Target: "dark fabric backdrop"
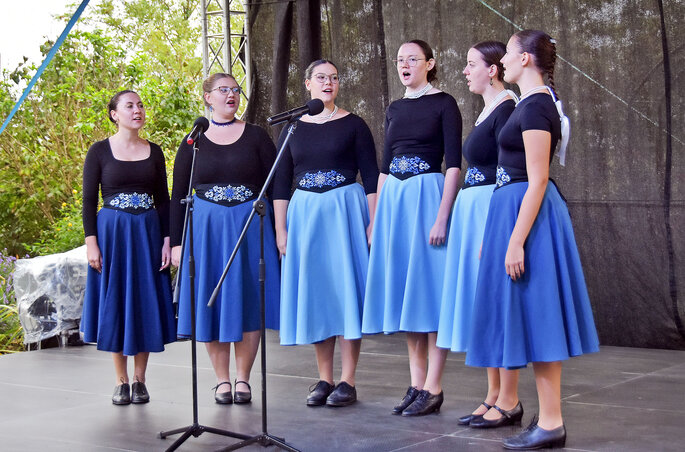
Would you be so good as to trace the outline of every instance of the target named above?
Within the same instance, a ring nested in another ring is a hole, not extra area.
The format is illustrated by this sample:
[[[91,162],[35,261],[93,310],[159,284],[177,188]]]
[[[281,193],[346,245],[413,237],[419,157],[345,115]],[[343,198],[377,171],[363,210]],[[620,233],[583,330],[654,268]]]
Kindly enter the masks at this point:
[[[685,127],[683,88],[685,81],[685,7],[684,1],[510,1],[446,0],[431,2],[420,0],[300,0],[287,2],[254,2],[250,8],[251,45],[255,89],[247,119],[265,126],[267,116],[306,102],[302,71],[314,57],[331,58],[340,68],[341,86],[337,104],[365,118],[373,132],[379,157],[382,149],[384,113],[388,103],[404,93],[391,60],[402,42],[419,37],[432,44],[438,65],[438,87],[456,97],[464,117],[464,138],[482,107],[481,98],[469,93],[462,74],[467,51],[473,43],[488,39],[507,40],[519,27],[543,29],[557,40],[558,59],[554,79],[573,128],[566,167],[554,161],[551,172],[568,200],[602,345],[614,345],[685,349],[685,261],[685,211],[683,178]]]

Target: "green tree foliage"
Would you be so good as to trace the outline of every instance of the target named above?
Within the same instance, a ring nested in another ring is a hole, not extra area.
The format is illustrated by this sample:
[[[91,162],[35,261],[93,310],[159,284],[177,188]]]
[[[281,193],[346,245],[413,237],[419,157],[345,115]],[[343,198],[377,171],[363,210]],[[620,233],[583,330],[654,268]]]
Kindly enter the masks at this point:
[[[113,134],[116,128],[107,120],[106,104],[113,94],[122,89],[137,90],[146,104],[148,120],[142,135],[161,145],[169,162],[187,128],[202,109],[199,87],[201,80],[201,61],[199,57],[200,22],[192,16],[198,14],[199,2],[188,0],[105,0],[95,7],[87,9],[82,19],[66,40],[3,135],[0,144],[0,244],[13,254],[21,254],[32,243],[31,251],[43,254],[65,250],[83,243],[80,214],[76,207],[75,193],[80,193],[83,160],[90,144]],[[0,116],[5,119],[37,67],[26,62],[12,71],[3,71],[0,83]],[[41,49],[46,55],[53,43],[47,41]],[[72,229],[66,234],[65,226],[70,224]],[[68,20],[72,14],[65,14],[64,21]]]

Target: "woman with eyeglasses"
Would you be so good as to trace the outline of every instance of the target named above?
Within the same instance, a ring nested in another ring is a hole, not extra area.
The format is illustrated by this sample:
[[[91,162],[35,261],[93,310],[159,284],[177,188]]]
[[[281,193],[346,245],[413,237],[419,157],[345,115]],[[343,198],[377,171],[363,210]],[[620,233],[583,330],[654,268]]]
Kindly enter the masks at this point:
[[[196,326],[196,340],[204,342],[216,375],[215,402],[220,404],[249,403],[252,397],[249,381],[260,338],[260,293],[259,276],[260,244],[259,221],[253,221],[213,305],[207,305],[249,215],[258,194],[275,159],[275,147],[264,129],[237,119],[241,90],[235,79],[230,74],[216,73],[203,82],[204,101],[211,111],[210,127],[199,139],[192,186],[195,191],[193,220],[194,232]],[[185,207],[181,202],[187,194],[193,154],[192,147],[184,140],[180,146],[175,160],[171,207],[171,229],[172,263],[178,266],[180,261]],[[265,224],[266,308],[266,328],[278,329],[279,278],[278,257],[268,204]],[[187,337],[191,335],[190,291],[188,269],[188,238],[186,238],[180,288],[178,330],[179,336]],[[229,372],[231,342],[234,346],[237,375],[232,386]]]
[[[425,41],[414,40],[405,43],[399,48],[396,61],[398,75],[405,88],[404,98],[391,103],[386,112],[385,145],[378,185],[378,205],[373,230],[362,326],[363,333],[382,333],[406,332],[411,382],[405,396],[391,412],[398,415],[415,416],[438,412],[444,400],[441,382],[447,351],[436,346],[446,253],[445,245],[450,214],[457,191],[461,157],[461,115],[454,97],[432,86],[437,71],[432,49]],[[444,157],[446,169],[445,175],[440,171]]]
[[[463,71],[470,92],[482,96],[484,107],[463,145],[463,154],[468,163],[464,183],[458,195],[453,209],[447,249],[446,276],[444,282],[437,345],[455,352],[466,352],[471,329],[473,307],[480,261],[479,257],[490,200],[495,187],[498,156],[498,135],[515,108],[516,95],[503,86],[504,69],[500,61],[505,52],[505,44],[497,41],[484,41],[473,46],[467,53],[467,63]],[[518,370],[487,368],[488,390],[485,399],[472,413],[459,418],[458,424],[477,428],[491,428],[509,425],[519,421],[524,413],[518,399]],[[487,342],[490,332],[480,330],[476,335],[479,339]],[[507,415],[500,414],[500,410],[506,411]]]
[[[485,228],[473,313],[472,328],[465,363],[472,366],[519,369],[532,362],[539,401],[539,413],[520,434],[504,439],[503,444],[506,449],[523,450],[565,446],[566,432],[561,411],[561,379],[562,361],[574,356],[598,351],[598,340],[587,290],[567,206],[557,187],[549,178],[549,169],[557,144],[562,138],[561,106],[555,103],[554,68],[556,57],[556,42],[540,30],[523,30],[511,36],[502,59],[505,81],[518,85],[522,94],[519,102],[498,136],[499,150],[496,189],[492,196]],[[499,410],[503,417],[520,417],[511,411]],[[546,75],[550,86],[544,84]]]
[[[159,146],[139,137],[139,132],[145,123],[145,108],[138,94],[128,89],[114,95],[108,105],[108,117],[117,127],[117,132],[112,136],[91,146],[86,157],[83,172],[83,222],[89,267],[82,316],[80,326],[86,342],[97,342],[97,349],[111,352],[115,367],[116,385],[112,399],[114,405],[140,404],[149,402],[150,397],[146,387],[146,370],[150,352],[162,352],[165,344],[176,341],[176,331],[168,267],[170,263],[169,228],[169,197],[164,156]],[[129,384],[127,357],[133,355],[134,365],[133,384]],[[98,213],[99,190],[102,194],[103,204]]]
[[[305,70],[305,85],[312,99],[321,99],[325,107],[322,113],[313,116],[305,115],[298,121],[296,130],[288,142],[274,182],[274,205],[278,248],[282,258],[281,323],[281,345],[314,344],[320,381],[311,387],[306,402],[308,406],[347,406],[357,401],[355,375],[361,347],[361,318],[368,260],[369,227],[375,207],[375,194],[378,175],[373,138],[367,125],[361,118],[335,105],[339,89],[338,68],[329,60],[316,60]],[[338,385],[333,382],[333,361],[336,338],[341,348],[342,372]],[[356,183],[357,173],[361,174],[363,185]],[[296,188],[291,195],[293,181]],[[287,132],[284,128],[281,141]]]

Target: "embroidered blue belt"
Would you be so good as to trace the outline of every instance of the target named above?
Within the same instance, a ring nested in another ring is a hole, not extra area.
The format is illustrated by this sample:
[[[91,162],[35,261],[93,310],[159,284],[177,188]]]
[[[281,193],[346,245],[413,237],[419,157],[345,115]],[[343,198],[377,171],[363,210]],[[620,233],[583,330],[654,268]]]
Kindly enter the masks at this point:
[[[389,166],[390,174],[401,180],[404,180],[420,174],[441,172],[440,166],[433,167],[427,162],[415,155],[406,154],[399,156],[394,156]]]
[[[492,167],[485,167],[469,166],[467,169],[462,189],[484,185],[491,185],[496,183],[496,168]]]
[[[214,203],[226,206],[233,206],[256,198],[258,194],[258,190],[252,186],[225,184],[203,184],[195,187],[195,191],[198,197]]]
[[[307,191],[322,193],[342,186],[349,185],[356,182],[356,174],[350,170],[323,169],[325,170],[311,171],[298,174],[295,178],[295,188]]]
[[[154,207],[153,197],[146,193],[128,192],[123,192],[104,198],[102,207],[114,209],[136,214],[143,213]]]
[[[495,190],[509,184],[521,182],[527,182],[528,178],[526,170],[514,168],[497,166],[497,180]],[[567,201],[563,194],[556,183],[552,178],[548,178],[549,182],[553,184],[558,192],[565,204]]]
[[[527,182],[528,178],[526,170],[517,168],[497,166],[496,175],[496,185],[495,190],[509,184],[519,182]]]

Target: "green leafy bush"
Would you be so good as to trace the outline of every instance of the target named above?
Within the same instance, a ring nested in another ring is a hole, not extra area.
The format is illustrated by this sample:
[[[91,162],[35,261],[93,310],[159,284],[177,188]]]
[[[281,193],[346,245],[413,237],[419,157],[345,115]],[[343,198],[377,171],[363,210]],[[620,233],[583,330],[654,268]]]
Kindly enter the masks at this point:
[[[0,252],[0,355],[23,350],[23,331],[19,321],[13,284],[13,274],[15,266],[16,257],[7,255],[6,249]]]

